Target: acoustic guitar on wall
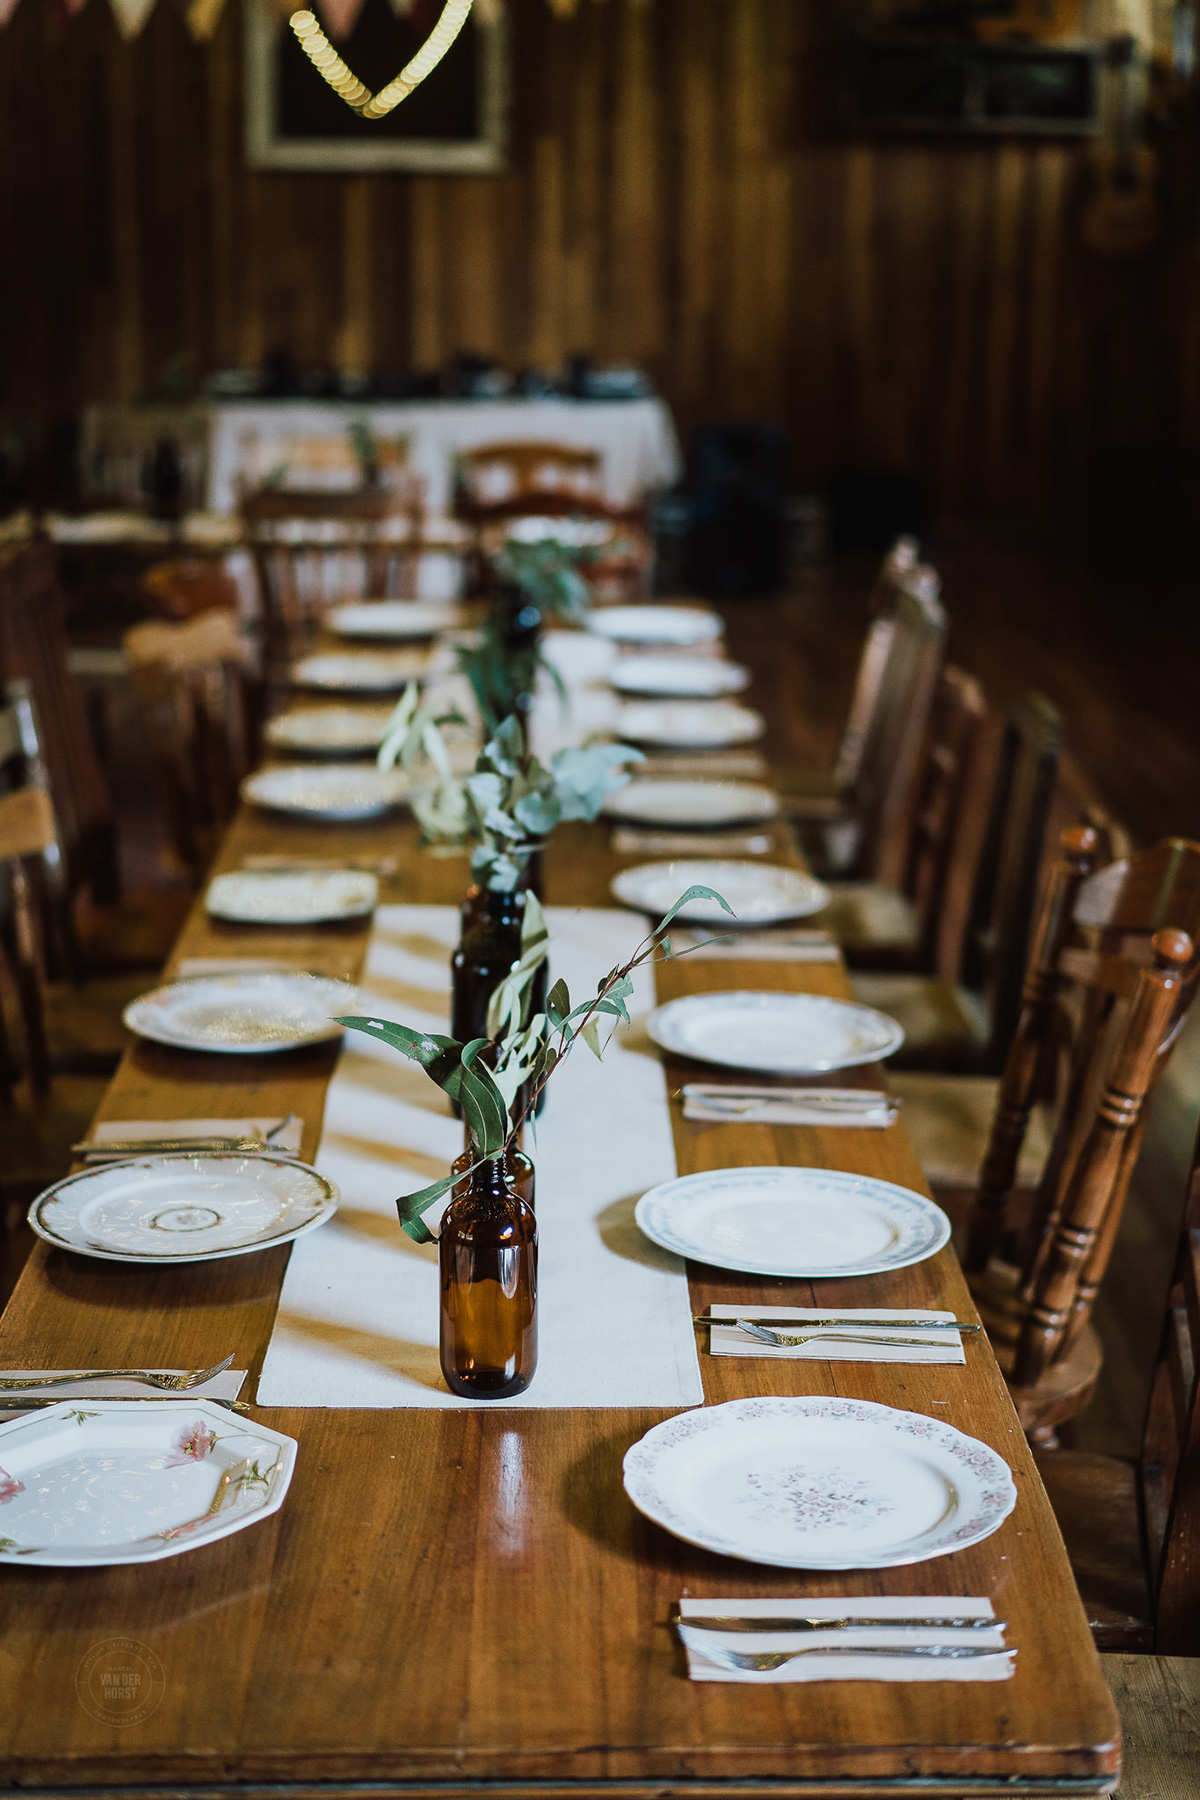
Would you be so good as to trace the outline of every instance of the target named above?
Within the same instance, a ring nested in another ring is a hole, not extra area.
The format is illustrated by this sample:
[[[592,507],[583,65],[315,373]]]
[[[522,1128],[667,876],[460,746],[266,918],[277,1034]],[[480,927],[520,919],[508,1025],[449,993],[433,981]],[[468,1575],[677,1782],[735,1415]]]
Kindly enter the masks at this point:
[[[1090,248],[1104,255],[1123,257],[1142,255],[1153,247],[1161,234],[1162,218],[1158,192],[1158,160],[1154,151],[1139,138],[1135,73],[1136,39],[1126,35],[1112,40],[1106,57],[1116,85],[1112,127],[1108,139],[1095,147],[1093,190],[1083,218],[1083,238]]]

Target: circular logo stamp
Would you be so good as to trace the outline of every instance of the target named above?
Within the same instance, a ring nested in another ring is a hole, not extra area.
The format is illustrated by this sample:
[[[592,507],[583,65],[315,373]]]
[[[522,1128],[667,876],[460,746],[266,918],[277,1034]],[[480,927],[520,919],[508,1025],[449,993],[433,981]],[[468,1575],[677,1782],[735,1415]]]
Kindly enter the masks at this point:
[[[147,1645],[133,1638],[113,1637],[94,1645],[83,1658],[76,1672],[75,1684],[79,1702],[90,1715],[104,1723],[125,1726],[142,1722],[152,1715],[161,1702],[165,1692],[165,1674],[159,1658]]]

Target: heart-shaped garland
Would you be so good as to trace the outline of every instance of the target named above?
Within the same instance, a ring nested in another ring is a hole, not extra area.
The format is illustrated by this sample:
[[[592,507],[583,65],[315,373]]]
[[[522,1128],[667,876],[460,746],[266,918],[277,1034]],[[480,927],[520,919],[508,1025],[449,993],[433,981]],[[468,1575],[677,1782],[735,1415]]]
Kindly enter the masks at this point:
[[[289,22],[306,54],[329,85],[363,118],[375,120],[384,117],[425,79],[446,53],[458,35],[471,10],[472,0],[446,0],[441,16],[425,43],[394,80],[374,94],[354,75],[330,42],[314,13],[309,10],[299,10],[291,15]]]

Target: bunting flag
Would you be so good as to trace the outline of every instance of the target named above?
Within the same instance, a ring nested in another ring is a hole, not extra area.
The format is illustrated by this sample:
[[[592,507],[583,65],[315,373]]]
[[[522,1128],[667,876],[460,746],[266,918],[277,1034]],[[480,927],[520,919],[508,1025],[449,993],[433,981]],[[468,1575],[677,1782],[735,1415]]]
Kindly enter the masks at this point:
[[[316,0],[330,39],[336,42],[349,37],[357,21],[365,0]]]
[[[0,28],[7,24],[15,10],[19,0],[0,0]]]
[[[121,35],[127,42],[135,39],[144,27],[154,6],[155,0],[109,0]]]
[[[206,43],[212,36],[220,19],[224,5],[224,0],[189,0],[186,13],[186,22],[192,38],[199,43]]]
[[[388,0],[394,13],[435,37],[444,30],[446,12],[460,8],[447,0]],[[330,41],[345,40],[357,21],[365,0],[315,0]],[[206,43],[212,36],[223,13],[226,0],[183,0],[188,31],[196,43]],[[109,0],[121,36],[128,42],[141,35],[156,0]],[[483,26],[495,25],[503,14],[510,0],[474,0],[475,15]],[[366,116],[380,116],[415,86],[417,82],[398,79],[385,90],[388,100],[377,113],[367,112]],[[545,0],[555,16],[566,19],[577,15],[581,0]],[[49,0],[51,5],[68,21],[81,11],[87,0]],[[9,22],[20,0],[0,0],[0,30]],[[264,0],[285,17],[293,13],[295,0]],[[409,67],[427,60],[420,52]],[[629,0],[632,5],[648,5],[650,0]],[[441,57],[434,55],[428,66],[432,67]]]

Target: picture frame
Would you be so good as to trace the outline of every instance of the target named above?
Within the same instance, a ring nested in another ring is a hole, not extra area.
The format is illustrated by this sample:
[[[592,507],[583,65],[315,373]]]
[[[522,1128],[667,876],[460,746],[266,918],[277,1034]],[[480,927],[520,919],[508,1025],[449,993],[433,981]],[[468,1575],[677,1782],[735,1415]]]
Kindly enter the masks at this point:
[[[494,22],[482,22],[474,15],[441,64],[413,94],[381,122],[363,121],[326,87],[320,74],[309,65],[284,16],[259,0],[247,0],[244,10],[244,126],[246,161],[254,169],[344,173],[380,172],[494,174],[507,167],[511,63],[511,30],[506,11]],[[360,32],[377,56],[380,37],[404,31],[385,0],[368,0],[348,46],[338,45],[353,68]],[[405,58],[396,52],[379,86],[397,74]],[[372,71],[366,62],[354,71],[369,81]]]

